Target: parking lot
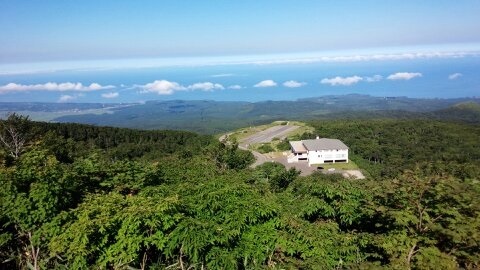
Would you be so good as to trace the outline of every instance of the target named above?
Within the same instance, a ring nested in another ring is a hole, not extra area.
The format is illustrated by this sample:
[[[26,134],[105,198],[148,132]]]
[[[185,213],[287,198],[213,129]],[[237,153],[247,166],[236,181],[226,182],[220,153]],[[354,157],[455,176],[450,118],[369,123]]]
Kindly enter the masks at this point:
[[[252,135],[242,140],[241,143],[245,145],[249,145],[259,143],[266,143],[272,141],[273,138],[277,138],[281,139],[285,138],[287,134],[299,128],[299,126],[291,125],[278,125],[259,132]]]

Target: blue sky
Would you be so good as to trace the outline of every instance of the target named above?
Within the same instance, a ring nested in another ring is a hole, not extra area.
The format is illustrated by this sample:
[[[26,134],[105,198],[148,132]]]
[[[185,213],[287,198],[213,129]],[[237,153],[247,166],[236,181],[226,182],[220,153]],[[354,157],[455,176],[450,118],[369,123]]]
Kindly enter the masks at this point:
[[[113,102],[126,102],[156,99],[197,99],[242,100],[291,99],[329,94],[364,93],[374,95],[404,95],[416,97],[480,96],[480,0],[451,1],[443,0],[402,1],[398,0],[293,1],[279,0],[205,1],[192,0],[134,1],[119,0],[84,1],[66,1],[36,0],[28,1],[0,0],[0,101]]]
[[[39,0],[29,1],[0,0],[0,31],[2,38],[0,44],[0,63],[112,59],[126,58],[177,57],[282,53],[426,45],[472,43],[480,43],[480,2],[476,0],[453,1],[449,0],[424,0],[420,1],[390,0],[308,1],[300,0],[292,1],[270,0],[214,1],[185,0],[143,1],[103,0],[63,1]]]

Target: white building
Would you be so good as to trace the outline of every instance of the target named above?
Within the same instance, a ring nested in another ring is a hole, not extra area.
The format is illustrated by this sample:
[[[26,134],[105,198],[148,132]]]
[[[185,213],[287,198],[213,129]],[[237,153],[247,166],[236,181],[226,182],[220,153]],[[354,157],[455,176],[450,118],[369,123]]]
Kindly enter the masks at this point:
[[[337,139],[318,138],[311,140],[294,141],[290,141],[291,153],[288,158],[289,163],[305,161],[310,165],[315,164],[335,163],[340,162],[348,163],[348,147],[341,141]]]

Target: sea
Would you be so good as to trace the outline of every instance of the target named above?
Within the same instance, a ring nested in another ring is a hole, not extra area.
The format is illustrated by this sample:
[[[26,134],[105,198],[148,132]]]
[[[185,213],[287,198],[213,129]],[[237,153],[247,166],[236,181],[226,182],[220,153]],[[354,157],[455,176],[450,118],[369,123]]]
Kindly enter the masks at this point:
[[[149,67],[93,69],[69,69],[44,72],[18,73],[0,73],[0,101],[5,102],[84,102],[117,103],[142,102],[150,100],[202,100],[235,101],[291,100],[328,95],[340,95],[353,93],[384,97],[401,96],[416,98],[437,98],[480,97],[480,56],[475,56],[464,57],[417,59],[296,63],[260,63]],[[92,91],[41,91],[35,90],[9,91],[1,90],[7,84],[27,85],[44,84],[49,82],[64,83],[64,82],[81,83],[85,86],[95,82],[103,86],[112,85],[111,89]],[[158,80],[164,80],[178,84],[177,90],[167,94],[146,91],[145,85]],[[353,83],[332,85],[324,81],[338,76],[341,80],[356,76],[357,81]],[[188,89],[189,84],[208,83],[217,84],[216,89]],[[387,77],[397,73],[414,73],[418,75],[408,80],[404,79],[392,80]],[[269,87],[254,87],[259,83],[270,79]],[[295,81],[299,87],[288,87],[283,84],[288,81]],[[67,94],[70,98],[61,98]]]

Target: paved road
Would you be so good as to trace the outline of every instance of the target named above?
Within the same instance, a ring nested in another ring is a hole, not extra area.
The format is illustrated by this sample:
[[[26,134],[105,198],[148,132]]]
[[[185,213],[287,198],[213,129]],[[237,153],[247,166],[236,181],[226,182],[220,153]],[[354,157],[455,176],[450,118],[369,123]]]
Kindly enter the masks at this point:
[[[293,131],[298,128],[299,128],[299,126],[281,125],[277,126],[275,126],[265,130],[252,135],[242,140],[241,143],[244,145],[259,143],[266,143],[272,141],[273,138],[277,138],[282,139],[289,133]]]

